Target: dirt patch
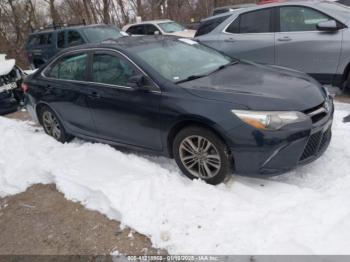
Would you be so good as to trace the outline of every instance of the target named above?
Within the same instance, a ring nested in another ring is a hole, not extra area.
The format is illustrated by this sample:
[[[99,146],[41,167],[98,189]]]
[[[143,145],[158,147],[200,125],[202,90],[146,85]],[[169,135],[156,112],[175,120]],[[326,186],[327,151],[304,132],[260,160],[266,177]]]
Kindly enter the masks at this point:
[[[153,249],[150,241],[146,236],[133,232],[130,228],[120,229],[120,223],[109,219],[105,216],[97,212],[86,209],[80,204],[69,201],[64,198],[63,194],[57,191],[54,185],[33,185],[25,192],[0,199],[0,254],[41,254],[65,254],[94,255],[109,254],[117,249],[122,254],[134,254],[145,255],[166,254],[166,251]]]

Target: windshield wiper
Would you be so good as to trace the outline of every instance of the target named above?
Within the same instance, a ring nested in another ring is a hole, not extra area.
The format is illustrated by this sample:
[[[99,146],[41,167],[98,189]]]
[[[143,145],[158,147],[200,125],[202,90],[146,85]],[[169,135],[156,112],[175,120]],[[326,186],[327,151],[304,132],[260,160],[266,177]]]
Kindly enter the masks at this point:
[[[209,74],[204,74],[202,75],[191,75],[188,77],[182,80],[180,80],[174,83],[177,84],[193,80],[207,76]]]
[[[221,70],[228,67],[239,63],[239,60],[235,60],[227,64],[219,66],[218,68],[208,74],[212,74]]]

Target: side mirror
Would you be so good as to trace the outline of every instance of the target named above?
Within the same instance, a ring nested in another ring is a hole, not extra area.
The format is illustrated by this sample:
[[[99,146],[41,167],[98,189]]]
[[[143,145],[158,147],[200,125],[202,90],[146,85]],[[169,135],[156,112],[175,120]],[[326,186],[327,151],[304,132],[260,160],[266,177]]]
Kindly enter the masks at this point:
[[[145,83],[145,79],[143,75],[136,75],[129,78],[128,81],[127,85],[130,87],[134,88],[136,90],[146,90],[144,83]]]
[[[324,31],[333,32],[339,30],[337,23],[335,20],[330,20],[328,21],[319,22],[317,25],[318,26],[316,26],[319,31]]]
[[[154,33],[154,35],[160,35],[160,31],[156,30]]]

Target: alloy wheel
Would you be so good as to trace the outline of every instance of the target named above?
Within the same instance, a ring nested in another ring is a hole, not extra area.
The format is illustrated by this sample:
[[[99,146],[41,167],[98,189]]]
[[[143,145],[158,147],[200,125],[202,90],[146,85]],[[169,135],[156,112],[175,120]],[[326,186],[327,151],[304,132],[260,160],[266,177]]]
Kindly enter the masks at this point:
[[[43,114],[43,125],[46,132],[57,140],[59,140],[61,136],[61,132],[60,125],[57,119],[51,112],[47,111],[46,110]]]
[[[221,158],[216,147],[207,139],[201,136],[189,136],[184,139],[181,143],[179,149],[179,153],[181,161],[188,171],[194,176],[205,180],[213,177],[217,175],[220,170],[221,166]]]

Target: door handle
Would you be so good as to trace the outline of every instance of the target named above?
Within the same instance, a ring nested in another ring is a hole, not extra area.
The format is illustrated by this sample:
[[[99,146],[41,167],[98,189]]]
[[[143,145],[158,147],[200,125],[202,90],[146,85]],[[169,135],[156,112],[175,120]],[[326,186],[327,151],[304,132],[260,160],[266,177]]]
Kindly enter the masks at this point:
[[[96,91],[92,91],[89,95],[91,98],[95,99],[100,98],[100,94],[97,92]]]
[[[229,38],[224,40],[226,42],[233,42],[237,41],[233,38]]]
[[[284,37],[276,39],[281,42],[287,42],[292,40],[290,37],[286,36]]]
[[[53,90],[53,87],[52,86],[48,84],[46,87],[46,89],[45,93],[47,94],[51,94]]]

